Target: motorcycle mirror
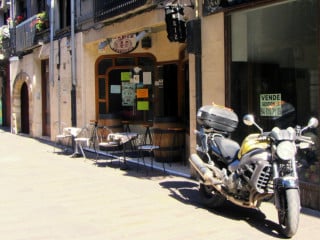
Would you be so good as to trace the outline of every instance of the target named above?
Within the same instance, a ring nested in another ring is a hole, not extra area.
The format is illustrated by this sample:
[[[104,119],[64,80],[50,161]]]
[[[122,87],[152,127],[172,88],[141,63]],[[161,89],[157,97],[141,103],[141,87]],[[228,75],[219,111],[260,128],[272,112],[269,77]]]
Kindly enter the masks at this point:
[[[308,127],[310,128],[314,128],[318,127],[319,122],[317,118],[312,117],[309,121],[308,123]]]
[[[243,118],[244,125],[245,123],[247,126],[251,126],[255,123],[254,116],[250,114],[246,114]]]
[[[253,115],[249,114],[246,114],[243,118],[244,125],[245,123],[247,126],[251,126],[253,125],[257,127],[261,133],[263,133],[263,129],[257,124],[256,123]]]

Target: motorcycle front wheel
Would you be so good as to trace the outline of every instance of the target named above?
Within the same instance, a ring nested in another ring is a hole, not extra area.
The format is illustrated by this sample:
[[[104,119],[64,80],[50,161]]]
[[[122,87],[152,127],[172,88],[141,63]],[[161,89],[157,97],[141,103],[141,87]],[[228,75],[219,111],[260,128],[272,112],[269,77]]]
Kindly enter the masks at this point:
[[[290,239],[297,231],[299,223],[300,209],[300,199],[299,190],[297,189],[286,189],[280,197],[281,209],[278,209],[278,219],[282,229],[282,234]]]
[[[219,193],[215,191],[214,187],[210,186],[211,185],[200,184],[200,186],[199,191],[202,204],[209,208],[213,208],[211,209],[217,208],[221,206],[225,203],[226,200],[224,196],[223,196]]]

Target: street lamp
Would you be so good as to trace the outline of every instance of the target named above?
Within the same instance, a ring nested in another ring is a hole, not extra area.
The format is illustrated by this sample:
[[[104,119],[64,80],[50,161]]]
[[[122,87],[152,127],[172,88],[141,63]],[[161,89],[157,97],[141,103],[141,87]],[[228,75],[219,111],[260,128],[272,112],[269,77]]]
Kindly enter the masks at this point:
[[[168,39],[172,42],[185,42],[186,38],[186,27],[184,17],[184,10],[182,6],[180,5],[167,5],[165,8],[165,18],[167,29]]]

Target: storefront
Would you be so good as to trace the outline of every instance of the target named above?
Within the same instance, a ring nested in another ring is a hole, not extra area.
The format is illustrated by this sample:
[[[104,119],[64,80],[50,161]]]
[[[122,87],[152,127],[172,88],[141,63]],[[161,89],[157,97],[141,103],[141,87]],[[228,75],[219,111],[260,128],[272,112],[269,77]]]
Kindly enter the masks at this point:
[[[225,79],[226,105],[231,106],[240,118],[247,113],[253,113],[258,123],[265,129],[270,129],[274,126],[285,127],[298,125],[305,126],[311,116],[320,117],[319,110],[320,50],[319,46],[320,42],[319,20],[320,0],[299,0],[289,1],[242,1],[241,4],[220,9],[213,14],[217,18],[222,15],[225,33]],[[302,201],[303,205],[319,209],[320,196],[319,192],[320,178],[320,162],[319,148],[315,148],[312,152],[304,153],[299,156]],[[248,132],[248,128],[240,123],[238,130],[234,133],[233,137],[240,141]],[[318,143],[318,130],[307,133]],[[209,16],[213,21],[213,16]]]
[[[189,77],[187,46],[186,42],[170,41],[166,27],[165,18],[165,8],[161,8],[108,25],[98,30],[92,29],[77,35],[76,48],[80,53],[82,57],[77,59],[77,107],[77,125],[84,125],[92,120],[96,120],[102,125],[118,128],[122,124],[125,130],[129,126],[129,130],[141,133],[146,131],[145,125],[156,127],[166,121],[166,128],[180,126],[183,130],[184,139],[182,143],[187,157],[188,153],[187,149],[189,130]],[[190,7],[188,17],[192,18],[193,11]]]
[[[129,35],[117,37],[117,50],[114,45],[110,46],[105,50],[111,54],[104,54],[97,59],[95,65],[95,107],[96,119],[100,125],[107,125],[108,128],[115,129],[133,129],[138,132],[145,131],[146,125],[156,128],[160,127],[179,127],[183,129],[183,136],[188,128],[189,116],[186,106],[189,97],[187,59],[181,57],[185,51],[185,44],[180,46],[176,44],[171,45],[169,41],[161,42],[164,46],[171,47],[172,52],[182,53],[175,55],[179,58],[161,61],[161,56],[150,49],[140,52],[135,51],[131,52],[125,52],[129,49],[118,49],[126,45],[124,41],[128,42]],[[185,142],[182,138],[178,145],[184,148]],[[177,161],[181,161],[181,156],[186,154],[179,153]],[[156,39],[155,35],[149,35],[150,38]],[[167,33],[163,31],[159,34],[163,36]],[[109,51],[120,52],[120,54],[113,53]],[[158,44],[155,40],[152,44]],[[169,161],[163,158],[161,161]],[[133,39],[138,35],[134,34]],[[172,135],[168,132],[168,137]]]

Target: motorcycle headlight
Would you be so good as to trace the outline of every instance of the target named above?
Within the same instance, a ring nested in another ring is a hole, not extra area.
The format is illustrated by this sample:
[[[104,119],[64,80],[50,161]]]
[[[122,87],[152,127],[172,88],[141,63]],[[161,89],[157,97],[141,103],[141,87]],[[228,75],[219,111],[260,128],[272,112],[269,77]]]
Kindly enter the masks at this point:
[[[282,159],[283,160],[289,160],[293,158],[295,158],[294,157],[296,153],[296,147],[294,143],[289,141],[282,141],[277,147],[276,154],[277,152],[278,157]]]

